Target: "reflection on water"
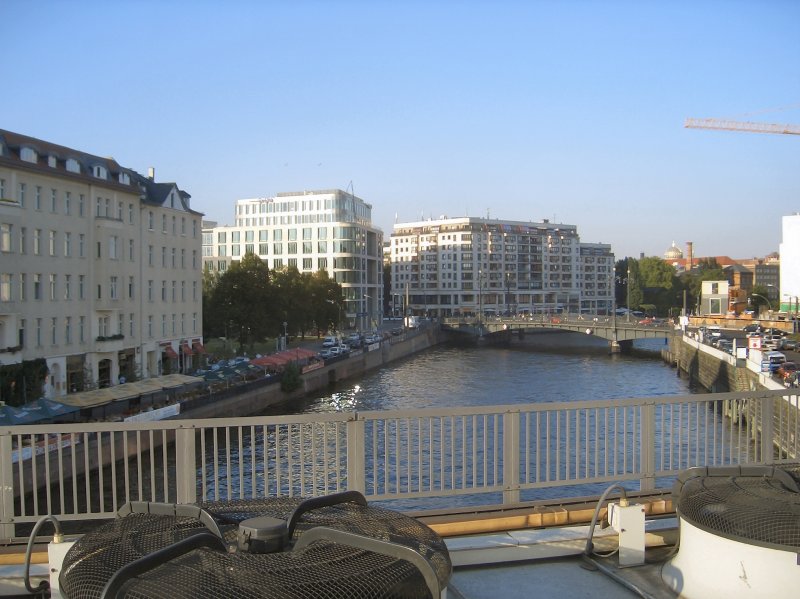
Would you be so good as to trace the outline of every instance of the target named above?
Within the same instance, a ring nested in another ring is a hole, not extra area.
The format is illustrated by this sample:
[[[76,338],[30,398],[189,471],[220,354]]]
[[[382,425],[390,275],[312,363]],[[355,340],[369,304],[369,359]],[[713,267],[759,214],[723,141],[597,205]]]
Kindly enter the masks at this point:
[[[265,410],[262,414],[290,414],[341,411],[391,410],[480,406],[686,394],[691,392],[688,381],[677,376],[676,371],[665,364],[655,350],[647,354],[625,355],[610,355],[606,351],[549,353],[520,347],[461,347],[439,346],[383,369],[368,373],[362,377],[342,381],[326,393]],[[664,345],[664,340],[649,340],[642,347],[658,350]]]

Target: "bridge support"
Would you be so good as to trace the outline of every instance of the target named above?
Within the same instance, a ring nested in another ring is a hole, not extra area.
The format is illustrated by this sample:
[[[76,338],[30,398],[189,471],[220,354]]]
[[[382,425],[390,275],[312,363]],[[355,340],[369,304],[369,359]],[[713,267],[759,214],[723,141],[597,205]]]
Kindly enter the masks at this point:
[[[621,353],[621,347],[619,342],[615,340],[612,340],[608,343],[610,343],[610,353],[613,354]]]

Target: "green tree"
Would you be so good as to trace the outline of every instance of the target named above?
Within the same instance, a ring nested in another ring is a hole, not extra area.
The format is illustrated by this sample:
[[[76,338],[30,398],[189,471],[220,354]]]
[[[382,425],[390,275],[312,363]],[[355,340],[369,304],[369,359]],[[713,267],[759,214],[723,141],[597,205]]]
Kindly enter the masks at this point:
[[[313,274],[309,283],[309,291],[313,299],[312,308],[312,320],[317,330],[317,337],[329,330],[337,330],[341,327],[340,317],[344,312],[344,300],[341,286],[329,277],[327,271],[320,270]]]
[[[209,303],[211,321],[215,324],[217,334],[225,334],[238,340],[240,349],[248,342],[263,339],[270,331],[275,329],[275,315],[272,307],[275,300],[268,267],[258,256],[248,252],[239,263],[233,263],[229,269],[222,275],[213,290]]]
[[[759,314],[763,311],[763,306],[770,310],[772,306],[768,299],[768,288],[762,285],[754,285],[749,295],[748,300],[749,306]]]

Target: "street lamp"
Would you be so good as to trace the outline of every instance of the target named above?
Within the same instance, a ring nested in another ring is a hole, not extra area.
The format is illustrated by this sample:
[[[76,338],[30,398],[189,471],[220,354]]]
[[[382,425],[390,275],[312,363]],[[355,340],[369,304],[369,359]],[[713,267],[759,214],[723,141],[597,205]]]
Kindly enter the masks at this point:
[[[479,269],[479,316],[478,314],[479,325],[483,324],[482,323],[483,310],[482,307],[482,296],[483,278],[483,274],[481,269]]]
[[[772,311],[771,304],[768,298],[762,295],[755,293],[750,292],[752,293],[749,294],[753,297],[759,297],[763,299],[767,302],[768,308],[770,312]]]

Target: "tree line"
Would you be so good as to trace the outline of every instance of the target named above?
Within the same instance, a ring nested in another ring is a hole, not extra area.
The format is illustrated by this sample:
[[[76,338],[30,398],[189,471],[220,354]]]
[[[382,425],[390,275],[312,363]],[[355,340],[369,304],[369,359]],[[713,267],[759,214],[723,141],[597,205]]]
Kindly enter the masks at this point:
[[[674,267],[658,257],[645,257],[640,259],[626,258],[617,261],[615,265],[615,296],[617,306],[625,306],[632,310],[641,310],[648,314],[659,316],[675,316],[680,314],[685,306],[688,315],[696,311],[701,294],[702,281],[727,281],[726,271],[712,258],[703,258],[688,271],[678,273]],[[766,301],[758,296],[768,295],[766,288],[754,286],[752,293],[754,310]]]
[[[203,277],[203,337],[224,337],[238,341],[240,346],[285,334],[304,337],[307,332],[323,333],[330,329],[338,329],[344,309],[344,299],[341,286],[332,279],[325,270],[303,274],[294,266],[272,271],[256,254],[248,253],[239,262],[235,262],[222,274],[205,270]]]

